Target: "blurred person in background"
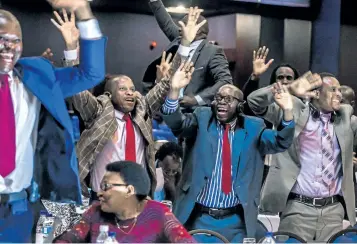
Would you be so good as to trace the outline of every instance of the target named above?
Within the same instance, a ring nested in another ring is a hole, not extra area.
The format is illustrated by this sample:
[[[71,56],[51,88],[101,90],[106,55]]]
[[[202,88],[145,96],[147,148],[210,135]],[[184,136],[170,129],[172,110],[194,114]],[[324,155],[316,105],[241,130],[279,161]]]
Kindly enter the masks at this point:
[[[180,27],[176,25],[167,11],[161,0],[150,0],[149,4],[153,12],[159,26],[163,32],[171,42],[166,49],[167,52],[174,53],[178,53],[188,57],[189,61],[193,62],[195,70],[190,83],[180,91],[180,107],[188,112],[192,112],[195,107],[200,106],[210,106],[216,92],[223,84],[232,84],[232,77],[229,68],[228,62],[222,47],[210,43],[207,39],[209,28],[208,23],[203,16],[199,16],[198,22],[203,23],[200,27],[194,40],[184,48],[179,48],[179,44],[182,40],[182,26],[186,24],[190,14],[184,16],[179,23]],[[155,66],[159,63],[160,57],[149,65],[146,71],[143,79],[144,93],[149,91],[153,87],[155,80]],[[197,9],[199,14],[201,10]]]
[[[156,169],[157,175],[156,173],[158,183],[155,192],[154,196],[154,200],[160,201],[167,200],[171,201],[173,204],[176,193],[176,188],[178,183],[181,178],[182,168],[182,162],[183,152],[181,146],[174,142],[165,142],[159,149],[156,153],[155,157],[157,170]]]

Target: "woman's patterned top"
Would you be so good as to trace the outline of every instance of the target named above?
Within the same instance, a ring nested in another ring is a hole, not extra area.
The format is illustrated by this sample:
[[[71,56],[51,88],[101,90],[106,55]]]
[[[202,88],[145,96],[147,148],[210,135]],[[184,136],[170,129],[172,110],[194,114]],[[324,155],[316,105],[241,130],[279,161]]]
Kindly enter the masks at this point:
[[[196,243],[194,239],[166,206],[156,201],[148,200],[143,212],[138,216],[136,222],[132,220],[127,229],[128,233],[119,228],[115,220],[115,215],[111,213],[105,213],[101,211],[100,204],[95,204],[85,213],[83,215],[82,219],[69,230],[54,240],[58,243],[71,243],[88,242],[95,243],[99,233],[100,225],[109,225],[109,232],[115,232],[117,241],[120,243],[162,243],[166,242],[175,243]]]

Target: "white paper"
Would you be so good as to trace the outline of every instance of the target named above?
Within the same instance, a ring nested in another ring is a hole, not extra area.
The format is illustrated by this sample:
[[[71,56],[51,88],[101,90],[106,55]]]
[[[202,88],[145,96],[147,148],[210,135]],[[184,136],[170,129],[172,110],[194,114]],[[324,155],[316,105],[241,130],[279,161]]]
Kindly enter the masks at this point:
[[[160,168],[156,168],[157,186],[156,184],[156,187],[155,192],[161,191],[163,189],[164,185],[164,177],[163,172],[161,166]]]

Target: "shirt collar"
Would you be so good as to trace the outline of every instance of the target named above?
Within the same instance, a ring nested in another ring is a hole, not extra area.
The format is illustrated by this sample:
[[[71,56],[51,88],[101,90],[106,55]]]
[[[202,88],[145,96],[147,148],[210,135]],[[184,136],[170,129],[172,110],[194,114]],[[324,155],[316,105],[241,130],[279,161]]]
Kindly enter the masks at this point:
[[[125,114],[123,112],[116,110],[115,111],[115,116],[116,118],[124,121],[124,119],[123,118]],[[131,117],[131,113],[129,113],[130,118]]]
[[[195,49],[202,43],[203,39],[202,40],[198,40],[191,43],[190,45],[190,49]]]
[[[232,131],[234,131],[236,126],[237,120],[237,119],[236,117],[233,121],[229,122],[231,130]],[[218,125],[224,127],[224,123],[223,125],[222,123],[218,121]]]

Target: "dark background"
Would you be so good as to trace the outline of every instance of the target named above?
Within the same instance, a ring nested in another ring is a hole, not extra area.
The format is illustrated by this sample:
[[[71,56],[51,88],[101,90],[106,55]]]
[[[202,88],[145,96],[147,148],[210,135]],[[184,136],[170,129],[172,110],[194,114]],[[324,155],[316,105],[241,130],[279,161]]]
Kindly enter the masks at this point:
[[[195,0],[191,1],[181,0],[184,6],[197,5],[205,10],[203,15],[207,17],[210,28],[209,40],[214,40],[224,47],[227,56],[233,68],[232,72],[237,85],[241,88],[251,72],[252,51],[261,45],[267,45],[271,49],[269,57],[275,59],[273,66],[283,62],[291,63],[302,73],[310,69],[316,72],[326,71],[338,75],[341,83],[352,86],[356,90],[357,68],[356,49],[357,29],[352,4],[350,0],[311,0],[312,8],[297,8],[281,7],[225,0]],[[99,21],[103,33],[109,37],[107,51],[107,73],[120,73],[129,75],[134,81],[139,90],[141,89],[141,80],[146,68],[152,60],[159,56],[162,51],[169,42],[158,27],[148,5],[148,0],[94,0],[91,4]],[[3,8],[10,10],[17,16],[23,28],[24,44],[24,56],[38,56],[49,46],[55,54],[55,61],[59,62],[63,55],[64,44],[60,34],[50,21],[52,15],[50,6],[43,0],[5,0],[1,1]],[[268,84],[271,70],[275,67],[271,67],[262,80],[262,85]],[[163,0],[166,6],[177,6],[178,0]],[[151,51],[149,47],[152,41],[157,41],[157,47]],[[174,15],[174,19],[179,19],[183,15]]]

